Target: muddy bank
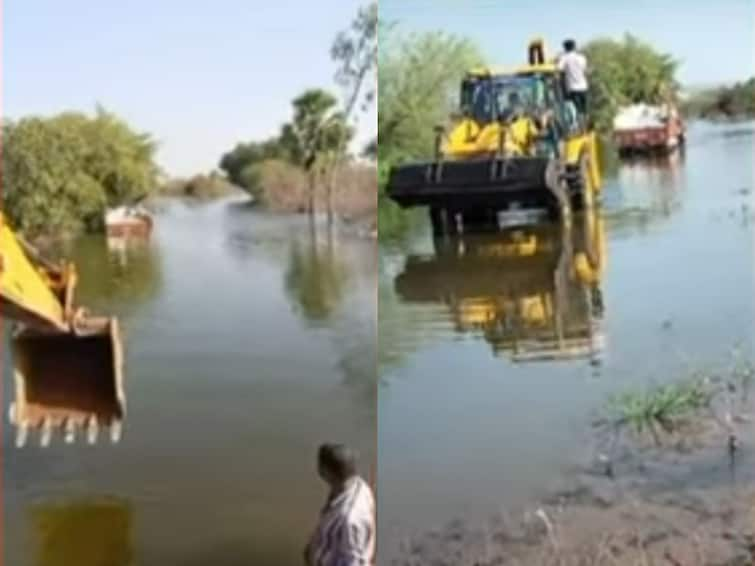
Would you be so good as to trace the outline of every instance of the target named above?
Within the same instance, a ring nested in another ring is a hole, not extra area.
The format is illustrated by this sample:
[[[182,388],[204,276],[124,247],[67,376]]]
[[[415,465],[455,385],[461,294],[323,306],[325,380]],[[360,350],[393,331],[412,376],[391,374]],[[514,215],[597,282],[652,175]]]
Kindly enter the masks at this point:
[[[443,566],[544,565],[548,566],[615,565],[745,566],[755,564],[755,428],[751,422],[755,404],[750,398],[741,400],[735,413],[727,412],[728,400],[721,394],[711,405],[711,410],[695,419],[695,426],[664,439],[661,445],[624,434],[606,456],[604,439],[596,437],[592,453],[583,469],[575,471],[526,509],[503,511],[485,524],[473,525],[458,519],[437,530],[404,541],[394,555],[381,559],[381,563],[402,566],[436,565]],[[732,433],[735,438],[735,450],[730,449]]]

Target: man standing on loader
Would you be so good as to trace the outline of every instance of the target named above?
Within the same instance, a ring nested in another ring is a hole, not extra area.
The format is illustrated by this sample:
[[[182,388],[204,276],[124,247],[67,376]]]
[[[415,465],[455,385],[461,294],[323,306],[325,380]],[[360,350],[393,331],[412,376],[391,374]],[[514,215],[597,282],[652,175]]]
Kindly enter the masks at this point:
[[[558,59],[558,68],[563,74],[565,89],[568,99],[573,102],[577,111],[580,121],[585,119],[587,111],[587,96],[588,92],[587,69],[587,58],[576,50],[576,43],[573,39],[568,39],[563,42],[564,52]]]

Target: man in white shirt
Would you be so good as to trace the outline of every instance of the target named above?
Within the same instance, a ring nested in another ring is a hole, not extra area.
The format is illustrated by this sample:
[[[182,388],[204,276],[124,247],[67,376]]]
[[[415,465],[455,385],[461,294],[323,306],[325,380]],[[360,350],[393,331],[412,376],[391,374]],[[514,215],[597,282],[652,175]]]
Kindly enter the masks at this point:
[[[587,58],[576,50],[576,41],[569,39],[563,42],[564,52],[560,57],[558,61],[558,68],[563,73],[567,97],[573,102],[579,115],[585,117],[587,110],[587,94],[588,90],[587,71]]]
[[[305,550],[305,561],[308,566],[372,566],[374,562],[376,529],[375,522],[375,504],[373,495],[369,486],[356,472],[356,458],[352,451],[343,445],[333,444],[325,444],[320,447],[318,454],[318,471],[320,476],[330,487],[330,493],[321,513],[317,527]]]

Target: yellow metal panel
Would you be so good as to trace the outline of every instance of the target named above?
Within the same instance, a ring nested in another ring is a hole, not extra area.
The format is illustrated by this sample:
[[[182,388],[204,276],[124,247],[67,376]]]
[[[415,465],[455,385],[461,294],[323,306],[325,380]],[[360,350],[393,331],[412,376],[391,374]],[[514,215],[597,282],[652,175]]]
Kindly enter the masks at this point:
[[[566,140],[566,162],[570,164],[577,164],[579,160],[586,142],[586,136],[580,135],[581,136],[572,137]]]
[[[473,120],[466,119],[461,121],[451,130],[445,143],[442,148],[442,153],[447,156],[466,157],[489,153],[496,153],[499,149],[501,130],[502,126],[495,121],[482,127]],[[533,147],[532,141],[537,135],[537,129],[533,121],[527,117],[521,117],[508,126],[505,137],[505,149],[509,155],[527,155]]]
[[[0,215],[0,298],[3,302],[4,316],[24,315],[43,322],[57,328],[66,329],[63,307],[57,297],[52,291],[44,274],[34,267],[24,252],[10,227],[5,222]]]

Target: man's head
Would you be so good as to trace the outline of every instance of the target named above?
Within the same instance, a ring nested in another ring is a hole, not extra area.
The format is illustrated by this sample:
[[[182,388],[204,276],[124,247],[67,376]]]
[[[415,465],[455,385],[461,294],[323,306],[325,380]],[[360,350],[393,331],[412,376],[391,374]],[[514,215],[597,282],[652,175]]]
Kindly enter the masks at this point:
[[[324,481],[333,486],[342,484],[357,473],[356,466],[357,459],[355,453],[347,447],[341,444],[324,444],[320,446],[318,453],[318,470],[319,474]]]
[[[572,52],[576,50],[576,41],[572,39],[568,39],[563,42],[563,47],[566,52]]]

